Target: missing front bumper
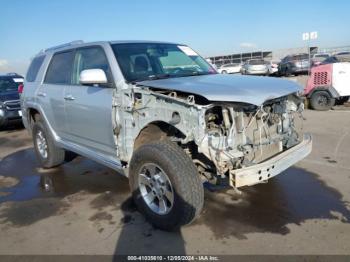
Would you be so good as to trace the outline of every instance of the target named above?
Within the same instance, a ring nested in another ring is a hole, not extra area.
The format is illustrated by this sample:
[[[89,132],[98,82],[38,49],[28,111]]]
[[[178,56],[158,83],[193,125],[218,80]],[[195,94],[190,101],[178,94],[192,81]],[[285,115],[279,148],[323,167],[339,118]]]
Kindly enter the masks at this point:
[[[295,146],[285,151],[266,161],[256,165],[231,171],[230,174],[230,185],[237,188],[244,186],[250,186],[255,184],[264,182],[273,177],[279,174],[288,168],[304,158],[311,152],[312,148],[312,139],[310,134],[305,134],[302,142]]]

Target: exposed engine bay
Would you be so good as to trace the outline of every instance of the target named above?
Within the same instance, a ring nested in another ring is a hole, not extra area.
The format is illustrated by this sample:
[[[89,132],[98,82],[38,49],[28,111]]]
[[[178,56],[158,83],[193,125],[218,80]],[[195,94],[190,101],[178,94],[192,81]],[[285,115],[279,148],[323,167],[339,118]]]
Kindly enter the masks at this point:
[[[199,149],[210,159],[214,162],[218,173],[224,175],[228,170],[251,166],[266,160],[283,151],[301,142],[303,138],[302,131],[302,123],[303,121],[302,112],[304,108],[302,100],[294,95],[270,101],[260,107],[252,105],[232,103],[234,104],[228,104],[216,105],[206,111],[205,117],[206,125],[206,135]]]
[[[161,124],[167,133],[171,133],[170,137],[173,141],[178,143],[191,158],[205,181],[215,184],[220,180],[234,179],[233,171],[256,166],[276,156],[301,143],[304,137],[303,130],[303,118],[302,113],[304,109],[303,99],[296,93],[270,100],[259,106],[242,102],[212,102],[202,97],[186,93],[150,88],[140,88],[126,94],[121,98],[129,101],[129,107],[123,109],[126,114],[119,114],[119,121],[124,123],[125,128],[120,130],[117,139],[125,139],[118,143],[127,147],[121,148],[119,157],[127,162],[132,153],[132,145],[139,143],[142,132],[150,123]],[[127,104],[125,100],[118,104]],[[140,140],[149,140],[149,137]]]

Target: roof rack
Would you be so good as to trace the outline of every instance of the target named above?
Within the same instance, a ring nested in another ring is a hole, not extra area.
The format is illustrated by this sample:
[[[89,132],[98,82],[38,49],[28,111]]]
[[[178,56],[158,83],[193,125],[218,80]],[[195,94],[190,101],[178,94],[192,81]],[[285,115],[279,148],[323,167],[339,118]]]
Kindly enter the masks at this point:
[[[60,48],[67,47],[80,44],[84,43],[84,41],[80,40],[77,40],[67,43],[55,46],[45,49],[41,50],[40,54],[41,53],[43,53],[49,51],[55,50]]]

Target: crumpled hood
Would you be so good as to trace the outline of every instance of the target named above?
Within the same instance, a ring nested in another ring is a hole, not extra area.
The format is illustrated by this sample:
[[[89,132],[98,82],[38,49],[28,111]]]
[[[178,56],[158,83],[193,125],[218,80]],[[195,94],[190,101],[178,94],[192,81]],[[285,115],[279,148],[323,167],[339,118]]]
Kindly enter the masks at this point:
[[[156,80],[149,80],[138,82],[139,85],[162,89],[186,92],[202,96],[211,101],[242,102],[256,105],[258,106],[264,103],[265,101],[284,96],[302,90],[301,86],[300,86],[294,82],[272,77],[248,76],[217,74],[209,75],[172,78]]]

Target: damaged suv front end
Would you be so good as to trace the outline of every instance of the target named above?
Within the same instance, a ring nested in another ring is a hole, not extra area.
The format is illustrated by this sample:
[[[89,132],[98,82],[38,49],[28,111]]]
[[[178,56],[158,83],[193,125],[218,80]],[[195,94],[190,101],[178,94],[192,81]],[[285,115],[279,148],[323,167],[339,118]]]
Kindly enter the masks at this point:
[[[165,136],[178,144],[192,160],[203,180],[214,185],[224,183],[236,188],[264,182],[275,176],[305,157],[311,152],[312,142],[310,135],[303,133],[303,98],[299,97],[300,88],[296,83],[275,78],[236,76],[218,74],[194,51],[186,46],[170,44],[151,44],[118,45],[112,46],[123,73],[130,84],[119,97],[118,105],[124,105],[123,109],[119,108],[117,114],[119,123],[124,123],[124,128],[118,129],[117,142],[120,146],[119,157],[127,163],[131,159],[133,152],[139,145]],[[157,63],[162,67],[162,71],[154,72],[157,68]],[[127,56],[130,64],[123,63]]]
[[[214,164],[218,175],[222,177],[228,176],[231,186],[235,187],[248,186],[263,182],[280,173],[300,160],[310,153],[312,144],[310,136],[303,133],[302,125],[303,117],[302,118],[303,105],[302,100],[293,94],[269,101],[260,106],[233,103],[213,107],[207,111],[205,116],[206,122],[206,132],[202,141],[199,147],[199,151],[203,152]]]
[[[137,115],[137,122],[143,126],[147,123],[161,121],[172,125],[182,134],[177,140],[196,164],[199,172],[205,180],[213,184],[218,184],[218,181],[227,181],[234,188],[252,185],[266,181],[283,171],[305,157],[311,152],[312,145],[311,136],[303,133],[303,112],[304,108],[303,99],[298,94],[298,87],[293,83],[288,83],[288,88],[295,87],[295,91],[280,97],[272,98],[257,91],[255,92],[254,101],[242,95],[240,102],[236,94],[234,99],[229,94],[236,91],[237,95],[241,91],[228,84],[224,88],[222,82],[232,83],[237,76],[215,75],[201,76],[196,79],[192,77],[174,80],[143,81],[137,85],[146,89],[149,96],[154,98],[146,98],[144,94],[134,110],[139,111]],[[221,88],[216,88],[213,84],[213,93],[198,92],[205,89],[216,78],[221,84]],[[192,81],[192,89],[183,90],[181,86],[189,86]],[[264,82],[265,78],[254,78],[253,81]],[[227,88],[226,96],[218,94]],[[278,85],[286,81],[276,80]],[[251,82],[251,77],[243,79]],[[145,107],[150,118],[146,117]],[[216,101],[210,101],[214,95]],[[253,87],[249,87],[253,94]],[[269,79],[270,85],[274,82]],[[200,80],[198,90],[196,87]],[[142,100],[147,101],[144,105]],[[228,101],[217,101],[225,99]]]

